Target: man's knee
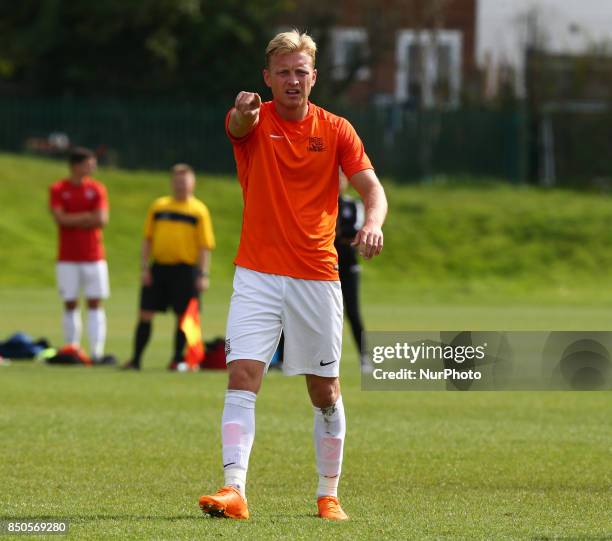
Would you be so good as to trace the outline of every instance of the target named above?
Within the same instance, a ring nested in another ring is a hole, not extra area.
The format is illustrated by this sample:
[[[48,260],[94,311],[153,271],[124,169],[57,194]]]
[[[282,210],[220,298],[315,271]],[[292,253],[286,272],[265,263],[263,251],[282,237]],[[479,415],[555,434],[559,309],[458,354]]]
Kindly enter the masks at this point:
[[[78,301],[76,300],[71,300],[69,301],[65,301],[64,306],[66,311],[71,311],[76,309],[78,305]]]
[[[139,315],[139,321],[142,322],[149,322],[153,320],[155,313],[154,311],[142,310],[140,310]]]
[[[312,404],[316,407],[323,408],[328,407],[336,403],[340,395],[340,388],[339,379],[336,377],[324,377],[313,375],[307,375],[306,378],[308,390]]]
[[[101,306],[102,302],[101,299],[87,299],[87,304],[89,309],[97,309]]]
[[[229,378],[228,385],[228,389],[237,390],[244,390],[256,393],[259,391],[265,369],[265,364],[260,361],[241,359],[232,361],[228,365]]]

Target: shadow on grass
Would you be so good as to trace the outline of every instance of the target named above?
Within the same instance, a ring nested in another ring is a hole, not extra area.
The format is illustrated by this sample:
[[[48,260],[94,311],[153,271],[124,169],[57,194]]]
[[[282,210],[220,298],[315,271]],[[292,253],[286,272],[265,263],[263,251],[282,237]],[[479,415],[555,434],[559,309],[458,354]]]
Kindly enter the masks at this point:
[[[115,520],[125,520],[138,521],[159,520],[171,522],[173,521],[192,520],[213,520],[220,521],[227,520],[228,522],[247,523],[264,519],[273,522],[286,522],[298,520],[321,520],[316,513],[309,513],[284,515],[276,514],[257,514],[251,517],[251,520],[243,521],[235,521],[194,512],[193,514],[166,515],[99,514],[48,515],[32,515],[22,516],[0,515],[0,522],[7,521],[62,521],[62,520],[79,522],[84,521]],[[337,523],[334,521],[321,521],[326,523]]]

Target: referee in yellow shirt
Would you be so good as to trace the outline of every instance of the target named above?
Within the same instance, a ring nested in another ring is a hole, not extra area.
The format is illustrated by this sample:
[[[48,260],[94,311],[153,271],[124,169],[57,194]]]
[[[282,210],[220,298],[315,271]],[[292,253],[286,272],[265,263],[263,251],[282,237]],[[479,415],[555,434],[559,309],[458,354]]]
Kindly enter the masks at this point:
[[[214,234],[208,209],[202,202],[194,197],[195,177],[193,169],[185,164],[177,164],[172,169],[172,196],[161,197],[154,202],[149,209],[145,223],[141,255],[142,279],[139,320],[135,333],[133,356],[122,368],[140,370],[142,354],[150,338],[153,318],[156,312],[165,312],[170,306],[177,317],[173,355],[169,367],[172,371],[182,361],[186,338],[179,326],[179,321],[190,300],[208,289],[211,253],[215,246]]]

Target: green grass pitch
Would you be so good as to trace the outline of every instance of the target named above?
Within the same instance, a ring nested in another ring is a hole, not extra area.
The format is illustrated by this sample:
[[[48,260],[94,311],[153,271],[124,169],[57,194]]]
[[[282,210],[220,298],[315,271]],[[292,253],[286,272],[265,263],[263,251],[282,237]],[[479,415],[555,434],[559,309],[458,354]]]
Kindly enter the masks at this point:
[[[325,523],[315,517],[316,477],[311,433],[312,415],[303,380],[269,373],[257,402],[257,434],[249,472],[248,495],[252,516],[246,523],[202,517],[197,505],[198,496],[222,484],[219,428],[226,377],[224,373],[175,374],[164,371],[170,349],[172,318],[164,315],[157,321],[142,373],[121,373],[112,369],[44,367],[27,361],[0,368],[0,520],[12,518],[69,519],[71,539],[211,539],[215,538],[288,539],[607,539],[612,532],[611,403],[608,393],[531,393],[361,392],[354,348],[346,335],[342,372],[343,392],[347,410],[348,431],[340,495],[351,520],[343,524]],[[47,329],[51,340],[59,340],[60,312],[54,290],[22,290],[0,294],[3,321],[9,315],[15,328]],[[455,327],[465,321],[463,311],[453,306],[432,306],[424,311],[409,305],[399,315],[395,306],[373,303],[365,312],[371,328],[448,325]],[[109,304],[109,349],[125,356],[129,351],[137,291],[117,290]],[[491,314],[514,328],[522,328],[526,309],[469,308],[467,321],[482,328],[496,327]],[[212,292],[204,308],[207,335],[222,333],[229,285]],[[576,317],[594,328],[604,325],[601,311],[573,308]],[[558,320],[557,310],[539,310],[534,317],[542,326]]]
[[[269,373],[257,402],[257,430],[247,490],[252,517],[247,523],[203,518],[197,505],[198,496],[221,486],[220,419],[227,376],[223,373],[178,374],[165,372],[170,354],[173,319],[162,315],[155,322],[142,373],[121,373],[117,370],[49,367],[22,361],[0,369],[0,521],[11,519],[69,519],[71,539],[251,539],[576,540],[612,539],[612,401],[609,393],[431,392],[361,392],[355,350],[346,330],[341,379],[349,424],[340,497],[352,520],[346,523],[324,523],[315,517],[316,476],[312,440],[312,415],[303,380]],[[363,312],[368,330],[466,329],[517,330],[609,330],[612,326],[612,204],[598,195],[498,185],[403,186],[386,183],[391,205],[384,257],[364,265]],[[47,186],[67,170],[60,162],[0,154],[0,339],[19,329],[61,343],[61,305],[54,288],[55,229],[46,209]],[[107,349],[125,360],[129,354],[136,314],[139,236],[148,203],[168,190],[167,173],[100,170],[98,177],[108,185],[112,218],[105,232],[113,293],[107,304],[109,330]],[[203,325],[206,338],[223,335],[231,286],[232,260],[240,229],[240,196],[237,184],[221,177],[206,177],[197,187],[211,209],[219,246],[213,257],[212,289],[204,298]]]

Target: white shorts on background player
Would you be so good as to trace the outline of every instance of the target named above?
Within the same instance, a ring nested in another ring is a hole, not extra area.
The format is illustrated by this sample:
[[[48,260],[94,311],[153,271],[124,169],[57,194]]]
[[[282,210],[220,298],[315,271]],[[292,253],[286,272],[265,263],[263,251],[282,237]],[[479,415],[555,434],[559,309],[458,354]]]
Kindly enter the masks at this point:
[[[278,345],[280,334],[284,329],[284,355],[283,370],[286,375],[311,374],[327,377],[338,377],[342,343],[343,308],[340,281],[306,280],[258,272],[237,266],[233,283],[234,291],[232,295],[227,323],[226,344],[227,363],[239,359],[251,359],[266,363],[266,370]]]
[[[103,260],[98,261],[80,263],[66,262],[58,262],[56,268],[56,274],[60,295],[64,301],[70,301],[78,299],[80,295],[80,291],[83,290],[85,298],[90,299],[105,299],[109,297],[109,282],[107,262]]]

